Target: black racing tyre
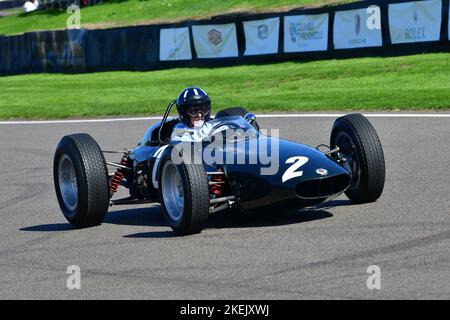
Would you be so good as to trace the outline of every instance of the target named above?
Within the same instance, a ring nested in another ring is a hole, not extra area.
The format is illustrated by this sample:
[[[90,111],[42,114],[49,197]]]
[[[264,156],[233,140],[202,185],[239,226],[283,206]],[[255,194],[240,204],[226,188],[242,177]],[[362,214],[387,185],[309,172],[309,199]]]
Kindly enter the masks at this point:
[[[199,233],[205,228],[209,217],[210,201],[209,187],[206,173],[203,164],[196,164],[191,161],[178,161],[171,158],[173,147],[168,147],[164,152],[159,163],[158,174],[158,187],[161,206],[165,219],[176,234],[181,236]]]
[[[109,205],[109,196],[108,173],[104,156],[97,142],[89,134],[72,134],[62,138],[57,147],[54,158],[53,170],[54,176],[54,184],[59,205],[64,215],[69,222],[77,228],[81,228],[95,226],[101,224],[107,212]]]
[[[339,146],[341,155],[348,160],[344,165],[348,170],[352,172],[352,180],[351,185],[345,193],[350,200],[355,203],[364,203],[376,201],[382,194],[385,182],[385,160],[383,150],[378,135],[376,131],[369,121],[362,114],[351,114],[338,118],[334,123],[331,135],[330,144],[332,149]]]
[[[236,106],[237,107],[233,107],[225,109],[224,109],[216,113],[215,119],[228,116],[240,116],[245,117],[245,115],[249,113],[246,109],[242,107]],[[251,123],[255,128],[255,129],[259,131],[260,127],[257,121],[255,120]]]

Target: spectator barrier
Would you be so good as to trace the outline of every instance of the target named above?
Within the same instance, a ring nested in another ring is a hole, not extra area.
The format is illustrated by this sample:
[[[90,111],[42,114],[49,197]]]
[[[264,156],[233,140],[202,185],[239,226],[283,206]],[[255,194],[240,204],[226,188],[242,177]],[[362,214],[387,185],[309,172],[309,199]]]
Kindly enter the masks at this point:
[[[41,72],[82,72],[86,70],[86,37],[88,32],[85,30],[64,30],[62,31],[47,31],[30,33],[31,47],[31,59],[32,71],[36,73]]]
[[[31,47],[30,34],[24,34],[24,35],[5,37],[0,37],[0,74],[19,74],[28,73],[32,72],[31,65],[32,60],[31,57]]]
[[[207,20],[195,21],[189,20],[181,23],[117,28],[101,30],[71,30],[34,32],[12,37],[0,37],[0,74],[13,74],[33,72],[91,72],[113,70],[153,70],[185,66],[190,67],[209,67],[292,60],[296,61],[374,56],[391,56],[432,52],[450,52],[449,0],[424,0],[416,1],[394,0],[369,0],[349,4],[311,9],[296,9],[288,12],[257,14],[242,13],[217,16]]]
[[[22,7],[26,0],[9,0],[7,1],[0,1],[0,10],[4,10],[9,9]]]

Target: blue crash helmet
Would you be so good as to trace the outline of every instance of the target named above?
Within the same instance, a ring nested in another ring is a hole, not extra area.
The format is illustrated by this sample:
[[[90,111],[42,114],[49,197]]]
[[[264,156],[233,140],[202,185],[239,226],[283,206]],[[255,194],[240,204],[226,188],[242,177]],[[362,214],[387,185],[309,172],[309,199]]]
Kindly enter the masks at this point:
[[[176,102],[177,109],[181,119],[184,124],[189,125],[190,117],[196,117],[200,113],[204,114],[205,122],[209,121],[210,117],[211,109],[211,102],[210,98],[206,92],[200,88],[196,87],[190,87],[183,90],[179,95]]]

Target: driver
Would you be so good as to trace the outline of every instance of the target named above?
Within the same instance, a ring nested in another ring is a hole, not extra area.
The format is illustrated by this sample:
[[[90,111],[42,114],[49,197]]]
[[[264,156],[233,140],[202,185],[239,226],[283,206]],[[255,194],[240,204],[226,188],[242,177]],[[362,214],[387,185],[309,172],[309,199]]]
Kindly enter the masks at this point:
[[[200,141],[203,137],[207,135],[210,129],[211,125],[207,123],[210,119],[211,107],[211,102],[210,98],[206,92],[200,88],[196,87],[190,87],[183,90],[179,95],[176,101],[177,110],[179,114],[180,123],[175,126],[172,135],[172,141]]]

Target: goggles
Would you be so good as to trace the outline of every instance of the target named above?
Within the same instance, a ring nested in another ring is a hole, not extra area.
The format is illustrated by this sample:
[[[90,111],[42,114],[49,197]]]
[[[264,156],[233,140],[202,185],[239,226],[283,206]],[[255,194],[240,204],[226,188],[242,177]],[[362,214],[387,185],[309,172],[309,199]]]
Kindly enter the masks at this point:
[[[202,106],[196,106],[188,107],[186,111],[186,114],[191,117],[197,117],[201,114],[205,117],[210,114],[210,109],[208,106],[204,105]]]

